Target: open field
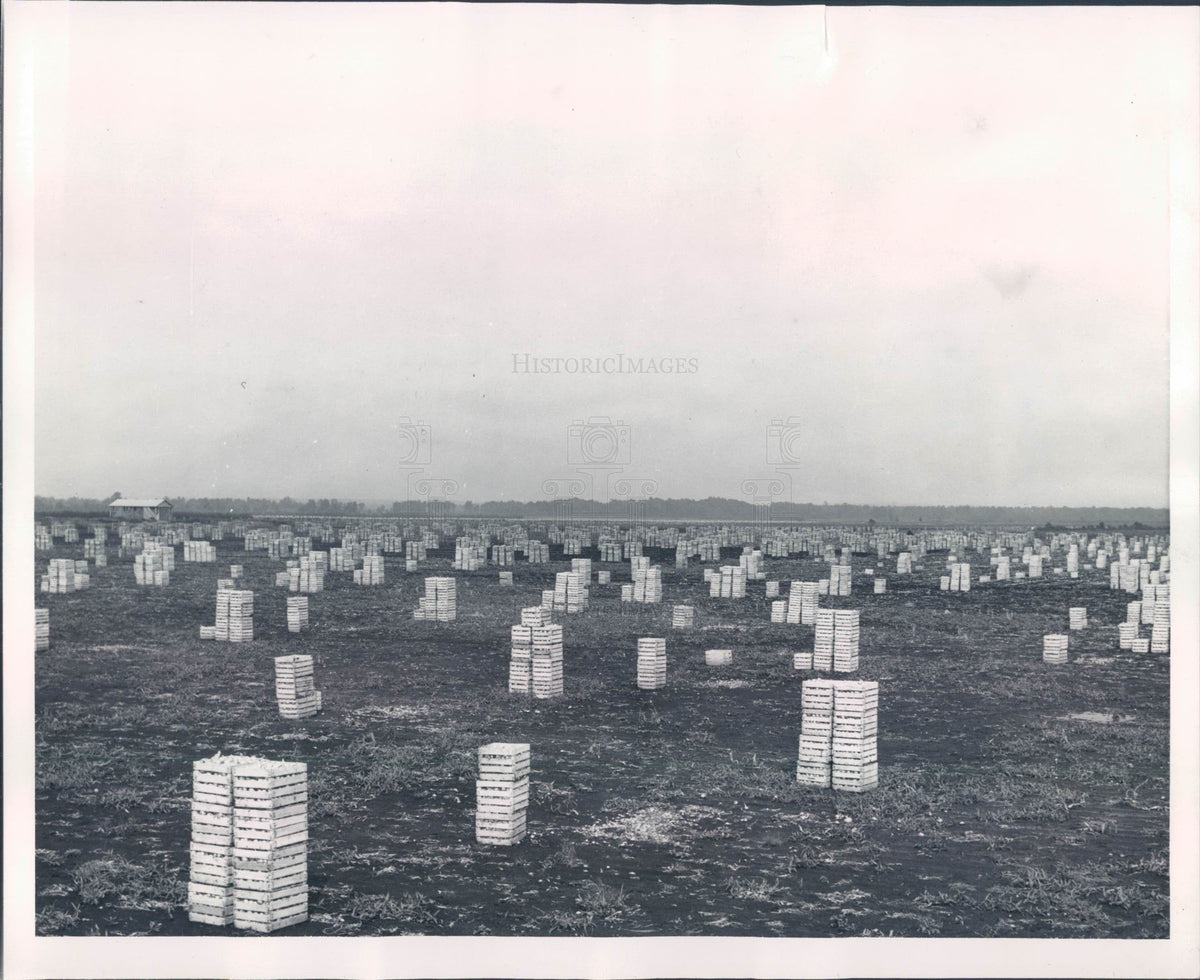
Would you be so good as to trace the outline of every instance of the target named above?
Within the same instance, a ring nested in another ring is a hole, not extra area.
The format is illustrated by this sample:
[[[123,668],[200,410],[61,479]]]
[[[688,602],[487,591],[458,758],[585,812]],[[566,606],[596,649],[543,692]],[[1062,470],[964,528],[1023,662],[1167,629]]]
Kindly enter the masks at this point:
[[[967,594],[938,592],[945,554],[930,553],[913,576],[896,576],[894,558],[854,557],[854,596],[821,598],[821,607],[863,610],[859,679],[879,681],[879,788],[860,795],[800,787],[795,781],[801,681],[819,675],[792,669],[792,651],[812,648],[812,627],[771,624],[761,582],[750,582],[746,600],[710,599],[699,561],[676,571],[672,551],[645,550],[663,573],[663,605],[621,603],[629,563],[594,563],[614,572],[611,586],[592,585],[588,611],[554,619],[564,624],[565,697],[544,702],[507,693],[509,627],[569,563],[553,545],[551,565],[516,564],[515,587],[499,586],[496,569],[452,573],[446,549],[405,574],[403,560],[388,555],[384,587],[355,587],[348,573],[327,573],[325,591],[309,596],[312,629],[297,637],[285,629],[285,589],[273,585],[282,561],[218,541],[218,564],[178,563],[167,588],[137,588],[128,558],[93,571],[89,591],[35,597],[51,610],[51,649],[37,654],[37,923],[42,935],[206,935],[235,932],[188,923],[186,908],[191,762],[218,751],[306,761],[310,779],[310,920],[283,935],[598,935],[1166,937],[1168,933],[1168,656],[1119,651],[1116,626],[1131,595],[1109,589],[1107,571],[976,586]],[[473,840],[475,749],[490,740],[532,743],[529,837],[514,848],[482,847]],[[238,562],[255,597],[254,643],[201,642],[197,627],[212,623],[216,584]],[[313,653],[325,710],[307,722],[282,721],[273,695],[273,656]],[[425,575],[450,575],[458,580],[458,622],[413,621]],[[634,686],[638,636],[667,637],[668,687],[645,693]],[[1068,606],[1087,606],[1089,628],[1072,634],[1069,665],[1043,665],[1041,635],[1066,631]],[[767,578],[816,580],[826,563],[803,559],[765,559]],[[695,628],[671,629],[671,605],[695,605]],[[705,667],[705,648],[732,648],[732,667]],[[36,558],[83,557],[83,544],[56,544]],[[887,574],[888,593],[872,595],[867,567]],[[988,558],[968,552],[977,572]]]

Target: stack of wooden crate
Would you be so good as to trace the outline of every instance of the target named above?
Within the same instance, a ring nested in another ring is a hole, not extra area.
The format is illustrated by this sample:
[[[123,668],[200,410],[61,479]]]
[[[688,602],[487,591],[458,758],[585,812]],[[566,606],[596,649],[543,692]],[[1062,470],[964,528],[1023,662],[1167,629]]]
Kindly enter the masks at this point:
[[[481,844],[512,845],[520,842],[526,835],[526,822],[529,794],[530,748],[529,743],[490,743],[478,749],[478,764],[476,820],[476,840]]]

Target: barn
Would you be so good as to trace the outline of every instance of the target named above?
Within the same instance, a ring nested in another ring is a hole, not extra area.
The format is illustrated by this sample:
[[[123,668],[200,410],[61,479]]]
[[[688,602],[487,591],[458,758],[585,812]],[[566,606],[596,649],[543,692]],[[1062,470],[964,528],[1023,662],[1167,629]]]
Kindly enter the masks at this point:
[[[123,498],[112,501],[109,505],[109,517],[137,520],[171,520],[173,506],[166,498],[150,499],[128,499]]]

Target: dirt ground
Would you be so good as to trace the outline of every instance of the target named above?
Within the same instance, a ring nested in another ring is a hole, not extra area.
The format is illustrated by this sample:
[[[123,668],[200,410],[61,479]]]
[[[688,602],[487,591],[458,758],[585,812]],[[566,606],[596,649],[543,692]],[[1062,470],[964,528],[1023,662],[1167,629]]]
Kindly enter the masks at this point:
[[[819,674],[793,670],[791,652],[812,647],[812,627],[771,625],[762,583],[751,583],[745,600],[710,600],[699,563],[676,571],[672,552],[646,552],[663,565],[664,603],[657,607],[619,602],[629,563],[593,564],[613,571],[612,585],[592,585],[590,609],[563,621],[565,697],[546,702],[508,694],[509,628],[569,562],[516,566],[514,587],[500,586],[495,569],[453,574],[446,551],[411,573],[389,555],[384,587],[354,586],[349,573],[328,573],[326,592],[310,595],[311,630],[297,637],[285,629],[286,590],[273,585],[282,563],[231,541],[218,543],[218,564],[178,564],[166,589],[138,588],[128,558],[94,570],[89,591],[35,597],[51,610],[51,648],[36,655],[38,931],[58,935],[211,935],[230,931],[188,923],[186,911],[191,764],[216,750],[306,761],[310,777],[310,920],[285,935],[944,936],[1164,938],[1168,935],[1169,657],[1118,650],[1116,627],[1131,596],[1109,589],[1107,572],[978,586],[967,595],[938,592],[945,554],[931,553],[918,573],[897,577],[894,558],[855,557],[854,596],[821,600],[823,607],[861,609],[860,678],[879,681],[879,789],[860,795],[801,787],[795,783],[801,682]],[[488,741],[527,741],[533,746],[528,838],[511,849],[474,842],[475,749]],[[255,641],[246,645],[200,641],[198,626],[213,623],[216,581],[239,562],[255,595]],[[274,701],[272,657],[313,653],[325,710],[307,722],[282,721]],[[412,620],[426,574],[458,578],[458,622],[443,624]],[[634,684],[637,636],[667,637],[667,689],[642,693]],[[1052,668],[1041,660],[1041,635],[1067,631],[1067,607],[1087,606],[1089,627],[1071,634],[1070,664]],[[815,580],[828,566],[812,559],[766,560],[768,578]],[[671,629],[671,605],[694,604],[695,627]],[[705,648],[732,648],[732,666],[705,667]],[[82,557],[82,545],[58,545],[37,558]],[[873,596],[867,568],[885,571],[889,592]],[[976,576],[987,557],[968,552]]]

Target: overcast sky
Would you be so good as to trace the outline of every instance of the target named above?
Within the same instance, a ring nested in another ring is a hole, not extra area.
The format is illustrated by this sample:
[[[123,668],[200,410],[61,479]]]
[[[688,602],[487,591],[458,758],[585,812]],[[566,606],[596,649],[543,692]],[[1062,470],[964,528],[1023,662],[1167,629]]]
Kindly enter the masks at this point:
[[[433,451],[423,475],[457,480],[459,499],[542,498],[544,480],[570,477],[568,423],[606,415],[630,426],[629,477],[656,480],[659,496],[739,496],[742,481],[776,474],[766,453],[768,422],[796,417],[794,499],[821,502],[1166,506],[1168,470],[1168,92],[1195,57],[1195,11],[1137,9],[829,9],[598,7],[71,5],[38,67],[35,483],[39,494],[406,498],[401,418],[429,424]],[[696,369],[680,374],[535,374],[513,371],[515,356],[692,358]]]

